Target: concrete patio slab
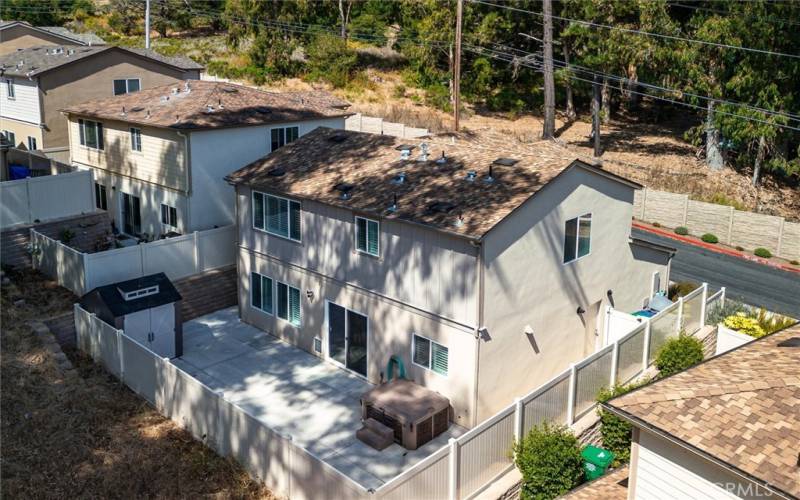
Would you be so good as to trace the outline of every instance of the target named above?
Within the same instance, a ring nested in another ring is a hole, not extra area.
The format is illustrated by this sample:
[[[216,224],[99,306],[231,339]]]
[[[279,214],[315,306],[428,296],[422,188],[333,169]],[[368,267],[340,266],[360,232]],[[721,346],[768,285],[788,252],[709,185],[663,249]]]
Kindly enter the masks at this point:
[[[356,439],[355,432],[361,427],[360,396],[373,386],[361,378],[299,349],[239,320],[237,308],[232,307],[184,323],[184,356],[171,361],[177,366],[214,390],[223,393],[226,399],[245,409],[265,424],[283,435],[291,436],[294,443],[306,449],[367,488],[377,488],[446,444],[449,438],[461,436],[467,430],[452,423],[449,430],[417,450],[409,451],[396,444],[382,451],[375,450]]]

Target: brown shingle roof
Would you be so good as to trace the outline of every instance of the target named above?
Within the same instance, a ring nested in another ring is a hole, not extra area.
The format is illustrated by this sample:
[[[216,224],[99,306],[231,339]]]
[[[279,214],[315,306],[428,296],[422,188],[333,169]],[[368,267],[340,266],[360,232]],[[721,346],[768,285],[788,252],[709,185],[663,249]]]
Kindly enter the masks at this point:
[[[673,436],[710,457],[726,463],[753,477],[794,496],[800,496],[800,469],[798,463],[800,436],[800,347],[780,347],[780,343],[795,338],[800,342],[800,325],[786,329],[709,360],[685,371],[642,387],[608,402],[607,406],[639,425],[646,425]]]
[[[134,93],[89,101],[68,107],[61,111],[76,115],[116,120],[159,127],[179,129],[201,129],[248,126],[347,116],[353,114],[342,108],[348,104],[324,92],[318,92],[312,97],[295,93],[273,93],[235,84],[197,80],[188,80],[178,83],[139,91]],[[190,91],[186,92],[187,83]]]
[[[589,169],[639,188],[636,184],[576,160],[569,152],[550,143],[542,143],[535,154],[514,154],[517,163],[512,166],[492,166],[493,183],[484,182],[491,165],[503,153],[492,149],[455,145],[435,139],[429,141],[429,160],[419,161],[422,145],[389,136],[330,129],[321,127],[296,141],[230,174],[228,178],[231,182],[373,214],[432,226],[437,229],[472,238],[480,237],[559,174],[572,167]],[[415,146],[409,160],[402,160],[398,146],[405,142]],[[351,198],[345,200],[334,186],[341,183],[352,184]],[[451,204],[450,210],[443,212],[432,209],[436,202]],[[406,173],[406,181],[400,185],[391,181],[400,172]],[[399,200],[396,212],[387,211],[395,194]],[[272,176],[269,171],[278,167],[286,172],[281,176]],[[472,183],[466,180],[468,171],[474,171],[477,177]],[[438,163],[443,151],[446,161]]]

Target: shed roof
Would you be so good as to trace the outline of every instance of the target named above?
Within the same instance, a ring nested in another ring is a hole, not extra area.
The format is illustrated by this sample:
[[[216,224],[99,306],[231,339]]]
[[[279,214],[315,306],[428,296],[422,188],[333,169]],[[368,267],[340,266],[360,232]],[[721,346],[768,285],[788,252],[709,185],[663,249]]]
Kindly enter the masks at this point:
[[[121,317],[136,312],[175,302],[182,299],[179,293],[167,276],[163,273],[155,274],[121,282],[98,287],[90,291],[87,295],[97,294],[109,309],[114,317]],[[123,293],[147,288],[158,285],[159,289],[157,293],[130,300],[125,300]]]
[[[75,115],[121,121],[165,128],[193,130],[260,125],[274,123],[282,123],[348,116],[354,114],[345,109],[349,104],[324,91],[306,92],[269,92],[246,86],[227,83],[198,80],[187,80],[177,83],[143,90],[133,93],[89,101],[67,107],[61,111]]]
[[[692,368],[649,384],[609,401],[605,406],[636,424],[670,436],[696,452],[728,465],[765,484],[794,496],[800,496],[798,457],[800,438],[800,324],[754,341],[710,359]]]
[[[230,174],[227,179],[232,183],[372,214],[376,216],[413,222],[474,239],[480,238],[518,207],[562,173],[571,169],[579,169],[601,175],[634,188],[640,185],[599,168],[575,159],[572,153],[555,145],[544,143],[533,153],[516,152],[510,155],[514,161],[497,161],[510,154],[506,151],[452,144],[435,138],[428,140],[429,159],[422,161],[420,155],[423,145],[394,137],[320,127],[288,145]],[[404,144],[413,148],[409,159],[400,159]],[[405,174],[404,182],[398,184],[396,177],[401,173]],[[349,188],[349,199],[342,198],[342,190]],[[389,210],[397,195],[397,211]],[[474,172],[476,178],[468,180],[468,172]],[[486,182],[490,172],[494,182]]]

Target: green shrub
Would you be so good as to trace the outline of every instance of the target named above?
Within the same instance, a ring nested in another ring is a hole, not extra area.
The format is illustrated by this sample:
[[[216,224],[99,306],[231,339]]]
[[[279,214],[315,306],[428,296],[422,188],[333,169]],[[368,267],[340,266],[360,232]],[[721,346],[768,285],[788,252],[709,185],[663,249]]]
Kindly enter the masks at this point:
[[[338,89],[344,87],[348,84],[356,66],[357,58],[355,51],[348,46],[346,42],[339,37],[325,33],[316,36],[312,43],[307,48],[309,79],[314,80],[325,80]]]
[[[672,284],[669,286],[667,295],[670,300],[674,301],[678,299],[678,297],[686,296],[700,286],[696,283],[692,282],[683,281]]]
[[[519,442],[515,446],[515,461],[523,479],[521,499],[542,500],[555,498],[569,491],[580,484],[584,478],[580,445],[578,440],[570,430],[564,426],[554,426],[546,422],[534,428]]]
[[[733,207],[738,210],[742,211],[746,211],[748,210],[747,206],[743,203],[737,200],[728,197],[722,193],[715,193],[707,200],[711,203]]]
[[[707,234],[702,235],[701,240],[707,243],[715,244],[719,242],[719,240],[717,236],[713,234],[709,233],[705,233]]]
[[[616,467],[629,461],[630,456],[632,427],[630,423],[603,409],[602,406],[598,406],[598,413],[601,423],[601,432],[603,447],[613,452],[615,457],[612,467]],[[627,393],[647,383],[650,380],[642,380],[642,381],[624,385],[617,385],[610,389],[605,388],[601,390],[597,397],[597,403],[604,403],[616,397]]]
[[[657,222],[653,222],[652,225],[657,228],[660,228],[661,226],[661,224]]]
[[[714,325],[721,323],[728,317],[740,312],[745,312],[745,306],[741,303],[727,298],[723,305],[719,300],[710,308],[707,314],[707,324]]]
[[[70,229],[68,228],[63,228],[60,232],[59,238],[61,242],[67,245],[69,244],[71,240],[75,237],[75,233]]]
[[[796,260],[792,260],[788,262],[790,263],[789,264],[796,266],[800,265],[800,261]]]
[[[743,251],[745,250],[744,247],[738,246],[739,245],[735,246],[735,249],[739,251]]]
[[[754,255],[758,256],[759,257],[768,259],[772,257],[772,254],[768,249],[761,247],[754,249]]]
[[[682,333],[677,337],[669,339],[659,350],[656,357],[655,364],[660,373],[660,377],[665,377],[681,371],[695,365],[703,360],[703,345],[701,341],[694,337]]]
[[[679,235],[688,235],[689,233],[688,228],[687,228],[683,226],[679,226],[674,229],[674,232]]]

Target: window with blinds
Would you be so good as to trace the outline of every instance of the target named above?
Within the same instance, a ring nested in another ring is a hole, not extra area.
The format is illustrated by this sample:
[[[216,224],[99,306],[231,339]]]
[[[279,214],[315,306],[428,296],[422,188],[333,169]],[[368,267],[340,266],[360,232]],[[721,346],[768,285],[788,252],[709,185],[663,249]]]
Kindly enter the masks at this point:
[[[373,256],[379,256],[379,222],[374,220],[368,219],[361,217],[355,217],[356,235],[356,247],[359,252],[366,253]]]
[[[289,322],[295,326],[301,326],[300,290],[284,283],[278,282],[276,287],[277,291],[277,316]]]
[[[252,195],[253,227],[260,230],[279,236],[297,241],[301,240],[301,206],[300,202],[287,199],[254,191]]]
[[[273,314],[273,280],[258,273],[252,272],[251,275],[251,306],[268,314]]]
[[[413,335],[412,356],[413,363],[427,369],[444,376],[448,375],[448,361],[449,355],[448,348],[431,340],[416,334]]]

